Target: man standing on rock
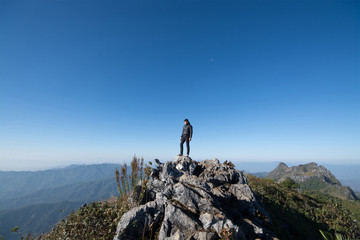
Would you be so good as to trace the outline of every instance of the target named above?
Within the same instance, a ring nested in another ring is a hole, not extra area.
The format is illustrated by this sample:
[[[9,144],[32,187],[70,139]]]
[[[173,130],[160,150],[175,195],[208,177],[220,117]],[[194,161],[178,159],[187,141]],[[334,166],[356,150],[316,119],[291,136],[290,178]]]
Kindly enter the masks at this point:
[[[189,121],[190,120],[186,119],[184,121],[184,125],[181,137],[180,138],[180,154],[177,156],[183,156],[183,145],[186,140],[187,152],[187,156],[189,156],[190,150],[190,146],[189,142],[191,141],[192,137],[193,130],[192,126]]]

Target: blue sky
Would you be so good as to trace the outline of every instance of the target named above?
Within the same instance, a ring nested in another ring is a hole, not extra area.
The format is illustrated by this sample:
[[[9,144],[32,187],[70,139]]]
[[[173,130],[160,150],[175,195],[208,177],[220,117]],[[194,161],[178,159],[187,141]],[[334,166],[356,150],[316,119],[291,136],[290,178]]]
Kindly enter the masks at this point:
[[[136,154],[150,160],[157,158],[164,161],[172,159],[179,151],[179,140],[184,118],[188,118],[194,128],[191,156],[197,160],[216,157],[221,160],[244,161],[268,161],[338,163],[357,163],[360,158],[360,1],[161,1],[23,0],[0,0],[0,170],[38,169],[77,163],[122,162]]]

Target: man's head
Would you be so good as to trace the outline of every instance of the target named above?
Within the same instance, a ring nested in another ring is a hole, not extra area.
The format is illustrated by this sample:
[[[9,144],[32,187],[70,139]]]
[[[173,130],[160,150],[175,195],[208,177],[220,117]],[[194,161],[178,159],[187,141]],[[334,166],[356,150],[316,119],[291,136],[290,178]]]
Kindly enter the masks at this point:
[[[189,123],[189,120],[187,119],[185,119],[184,122],[185,125]]]

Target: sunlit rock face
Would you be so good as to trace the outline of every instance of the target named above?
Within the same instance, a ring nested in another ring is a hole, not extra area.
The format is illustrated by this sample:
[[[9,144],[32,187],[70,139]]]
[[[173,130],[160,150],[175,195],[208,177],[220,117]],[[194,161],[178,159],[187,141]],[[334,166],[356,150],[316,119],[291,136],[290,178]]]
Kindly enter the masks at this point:
[[[137,201],[141,204],[133,208],[123,215],[117,227],[117,233],[114,239],[125,239],[129,240],[136,239],[200,239],[204,240],[213,239],[218,239],[225,236],[230,236],[234,239],[276,239],[268,229],[270,222],[268,215],[261,206],[248,184],[244,174],[236,170],[229,164],[222,164],[216,159],[197,162],[188,157],[178,156],[174,161],[170,161],[163,164],[157,160],[158,166],[152,169],[151,178],[147,184],[147,193],[139,200],[140,195],[136,190],[129,200],[133,202]]]

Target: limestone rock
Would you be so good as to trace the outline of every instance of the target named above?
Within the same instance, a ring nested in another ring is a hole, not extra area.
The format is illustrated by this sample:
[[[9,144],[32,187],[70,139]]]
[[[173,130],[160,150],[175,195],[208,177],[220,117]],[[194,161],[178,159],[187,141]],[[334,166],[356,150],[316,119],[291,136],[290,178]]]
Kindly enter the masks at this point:
[[[297,166],[289,167],[284,163],[280,163],[276,168],[267,175],[267,179],[268,178],[274,179],[278,184],[289,179],[293,180],[294,182],[299,184],[301,190],[308,191],[319,191],[329,195],[343,199],[352,200],[356,200],[357,198],[355,194],[351,188],[346,186],[342,186],[340,182],[329,170],[322,166],[318,166],[316,162],[312,162],[307,164],[301,164]]]
[[[151,179],[147,182],[147,198],[140,201],[141,205],[135,207],[123,215],[118,225],[115,240],[126,239],[142,239],[142,235],[147,239],[212,240],[219,239],[225,234],[235,239],[276,239],[268,229],[270,222],[268,215],[256,198],[248,184],[244,174],[225,164],[221,164],[218,159],[208,160],[197,162],[188,157],[180,156],[171,161],[162,164],[157,160],[158,166],[152,169]]]
[[[163,205],[161,202],[152,201],[134,208],[133,208],[124,214],[121,219],[118,225],[117,230],[116,236],[119,236],[119,239],[136,240],[141,239],[143,235],[144,229],[146,229],[145,235],[150,230],[148,229],[155,228],[159,222],[160,218],[164,212]]]

